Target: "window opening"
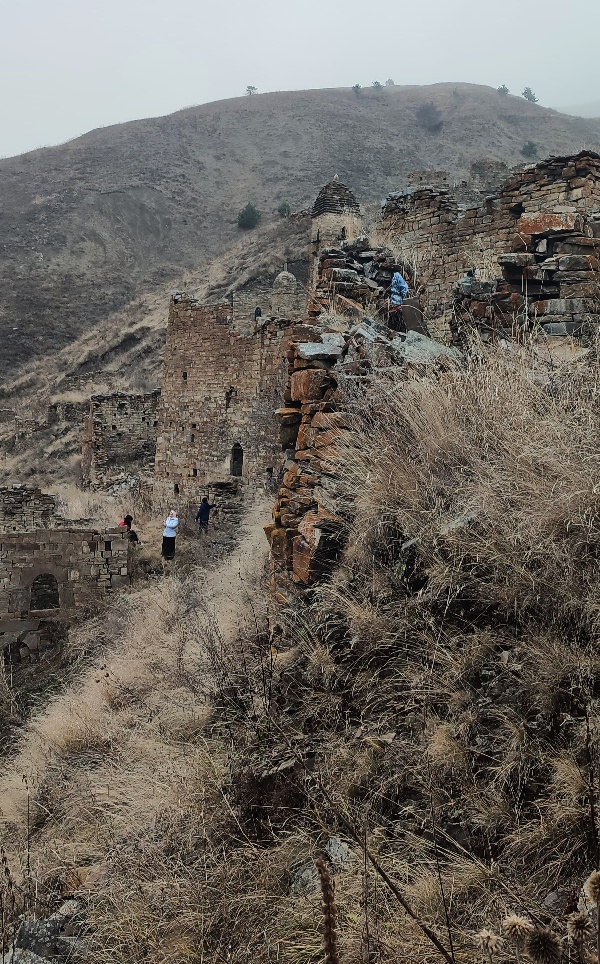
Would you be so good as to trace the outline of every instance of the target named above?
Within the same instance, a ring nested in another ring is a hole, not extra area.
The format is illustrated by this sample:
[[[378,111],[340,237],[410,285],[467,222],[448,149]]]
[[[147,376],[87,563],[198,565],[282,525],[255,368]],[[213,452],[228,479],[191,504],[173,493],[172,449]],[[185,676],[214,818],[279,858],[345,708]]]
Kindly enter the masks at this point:
[[[243,461],[244,455],[242,446],[238,443],[234,443],[231,454],[230,473],[232,476],[241,477],[243,473]]]

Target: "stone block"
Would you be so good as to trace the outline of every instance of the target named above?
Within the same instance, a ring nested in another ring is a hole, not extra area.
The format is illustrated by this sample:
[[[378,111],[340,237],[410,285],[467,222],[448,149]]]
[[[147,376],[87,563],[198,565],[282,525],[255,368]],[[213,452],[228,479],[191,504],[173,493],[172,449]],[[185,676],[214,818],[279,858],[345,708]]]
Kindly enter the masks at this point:
[[[320,370],[305,369],[294,373],[291,378],[291,397],[292,401],[308,401],[319,400],[323,398],[328,389],[335,385],[335,381],[331,378],[327,372]]]
[[[113,574],[110,578],[110,584],[111,588],[119,588],[124,586],[128,586],[130,582],[129,576],[124,576],[120,574]]]
[[[556,213],[552,211],[538,211],[522,214],[517,223],[517,230],[520,235],[527,235],[531,236],[561,233],[575,230],[581,220],[576,212],[564,212]]]

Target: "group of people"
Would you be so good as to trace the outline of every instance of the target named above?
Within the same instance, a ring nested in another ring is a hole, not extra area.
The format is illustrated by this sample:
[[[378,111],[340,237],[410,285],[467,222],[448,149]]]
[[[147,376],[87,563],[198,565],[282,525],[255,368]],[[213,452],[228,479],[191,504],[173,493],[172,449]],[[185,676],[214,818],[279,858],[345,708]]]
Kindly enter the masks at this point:
[[[165,520],[162,541],[162,557],[167,560],[173,559],[175,555],[175,546],[179,520],[176,510],[171,510]],[[208,529],[210,514],[215,507],[214,503],[210,503],[206,496],[202,498],[194,519],[198,525],[200,534],[205,534]],[[132,529],[133,518],[132,514],[127,514],[118,523],[119,527],[127,531],[129,540],[135,543],[139,542],[138,534]]]
[[[165,521],[165,526],[163,531],[162,548],[162,557],[166,560],[174,559],[175,554],[175,548],[177,531],[179,524],[179,519],[175,510],[171,510]],[[201,536],[207,532],[209,523],[210,513],[214,508],[214,504],[209,503],[208,499],[205,495],[202,499],[195,516],[195,520],[198,525]]]

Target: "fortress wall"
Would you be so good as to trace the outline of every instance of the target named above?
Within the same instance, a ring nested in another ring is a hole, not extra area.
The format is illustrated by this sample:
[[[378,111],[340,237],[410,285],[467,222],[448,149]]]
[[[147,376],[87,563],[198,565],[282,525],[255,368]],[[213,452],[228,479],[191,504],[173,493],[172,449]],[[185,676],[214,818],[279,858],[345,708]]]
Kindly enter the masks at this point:
[[[42,493],[39,488],[34,488],[22,485],[0,487],[0,533],[7,533],[41,527],[51,528],[60,522],[56,509],[56,501],[53,495]]]
[[[452,292],[457,280],[468,268],[479,267],[484,281],[498,276],[498,256],[510,252],[538,252],[550,255],[554,253],[552,242],[580,236],[591,238],[600,236],[600,157],[588,151],[571,158],[553,158],[510,176],[496,195],[488,197],[481,206],[461,210],[455,197],[448,192],[425,188],[389,198],[382,212],[382,230],[384,235],[416,270],[418,282],[422,285],[422,299],[428,318],[435,318],[452,299]],[[576,288],[581,280],[568,271],[561,276],[543,279],[531,277],[530,293],[536,295],[536,281],[551,280],[559,289],[549,291],[550,296],[563,298],[577,297]]]

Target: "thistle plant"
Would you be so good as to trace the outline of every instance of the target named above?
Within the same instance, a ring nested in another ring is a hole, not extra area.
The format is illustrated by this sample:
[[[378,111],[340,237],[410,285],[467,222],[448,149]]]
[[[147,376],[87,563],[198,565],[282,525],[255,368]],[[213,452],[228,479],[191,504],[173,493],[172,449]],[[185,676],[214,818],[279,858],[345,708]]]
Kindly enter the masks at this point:
[[[569,940],[576,948],[578,959],[581,963],[584,959],[584,944],[587,938],[591,936],[593,929],[589,914],[577,912],[570,914],[567,918],[567,932]]]
[[[562,945],[560,937],[554,931],[547,927],[537,927],[532,930],[526,942],[526,951],[534,964],[559,964],[562,957]]]
[[[584,883],[584,891],[590,902],[596,909],[596,930],[598,958],[600,961],[600,871],[593,871]]]
[[[493,958],[493,954],[500,951],[504,942],[497,934],[487,929],[482,929],[476,936],[476,942],[479,949],[483,954],[487,955],[489,961],[492,962]]]
[[[524,947],[527,940],[534,930],[533,924],[526,918],[516,914],[510,914],[502,921],[502,928],[511,942],[514,944],[517,964],[521,963],[521,952]]]

